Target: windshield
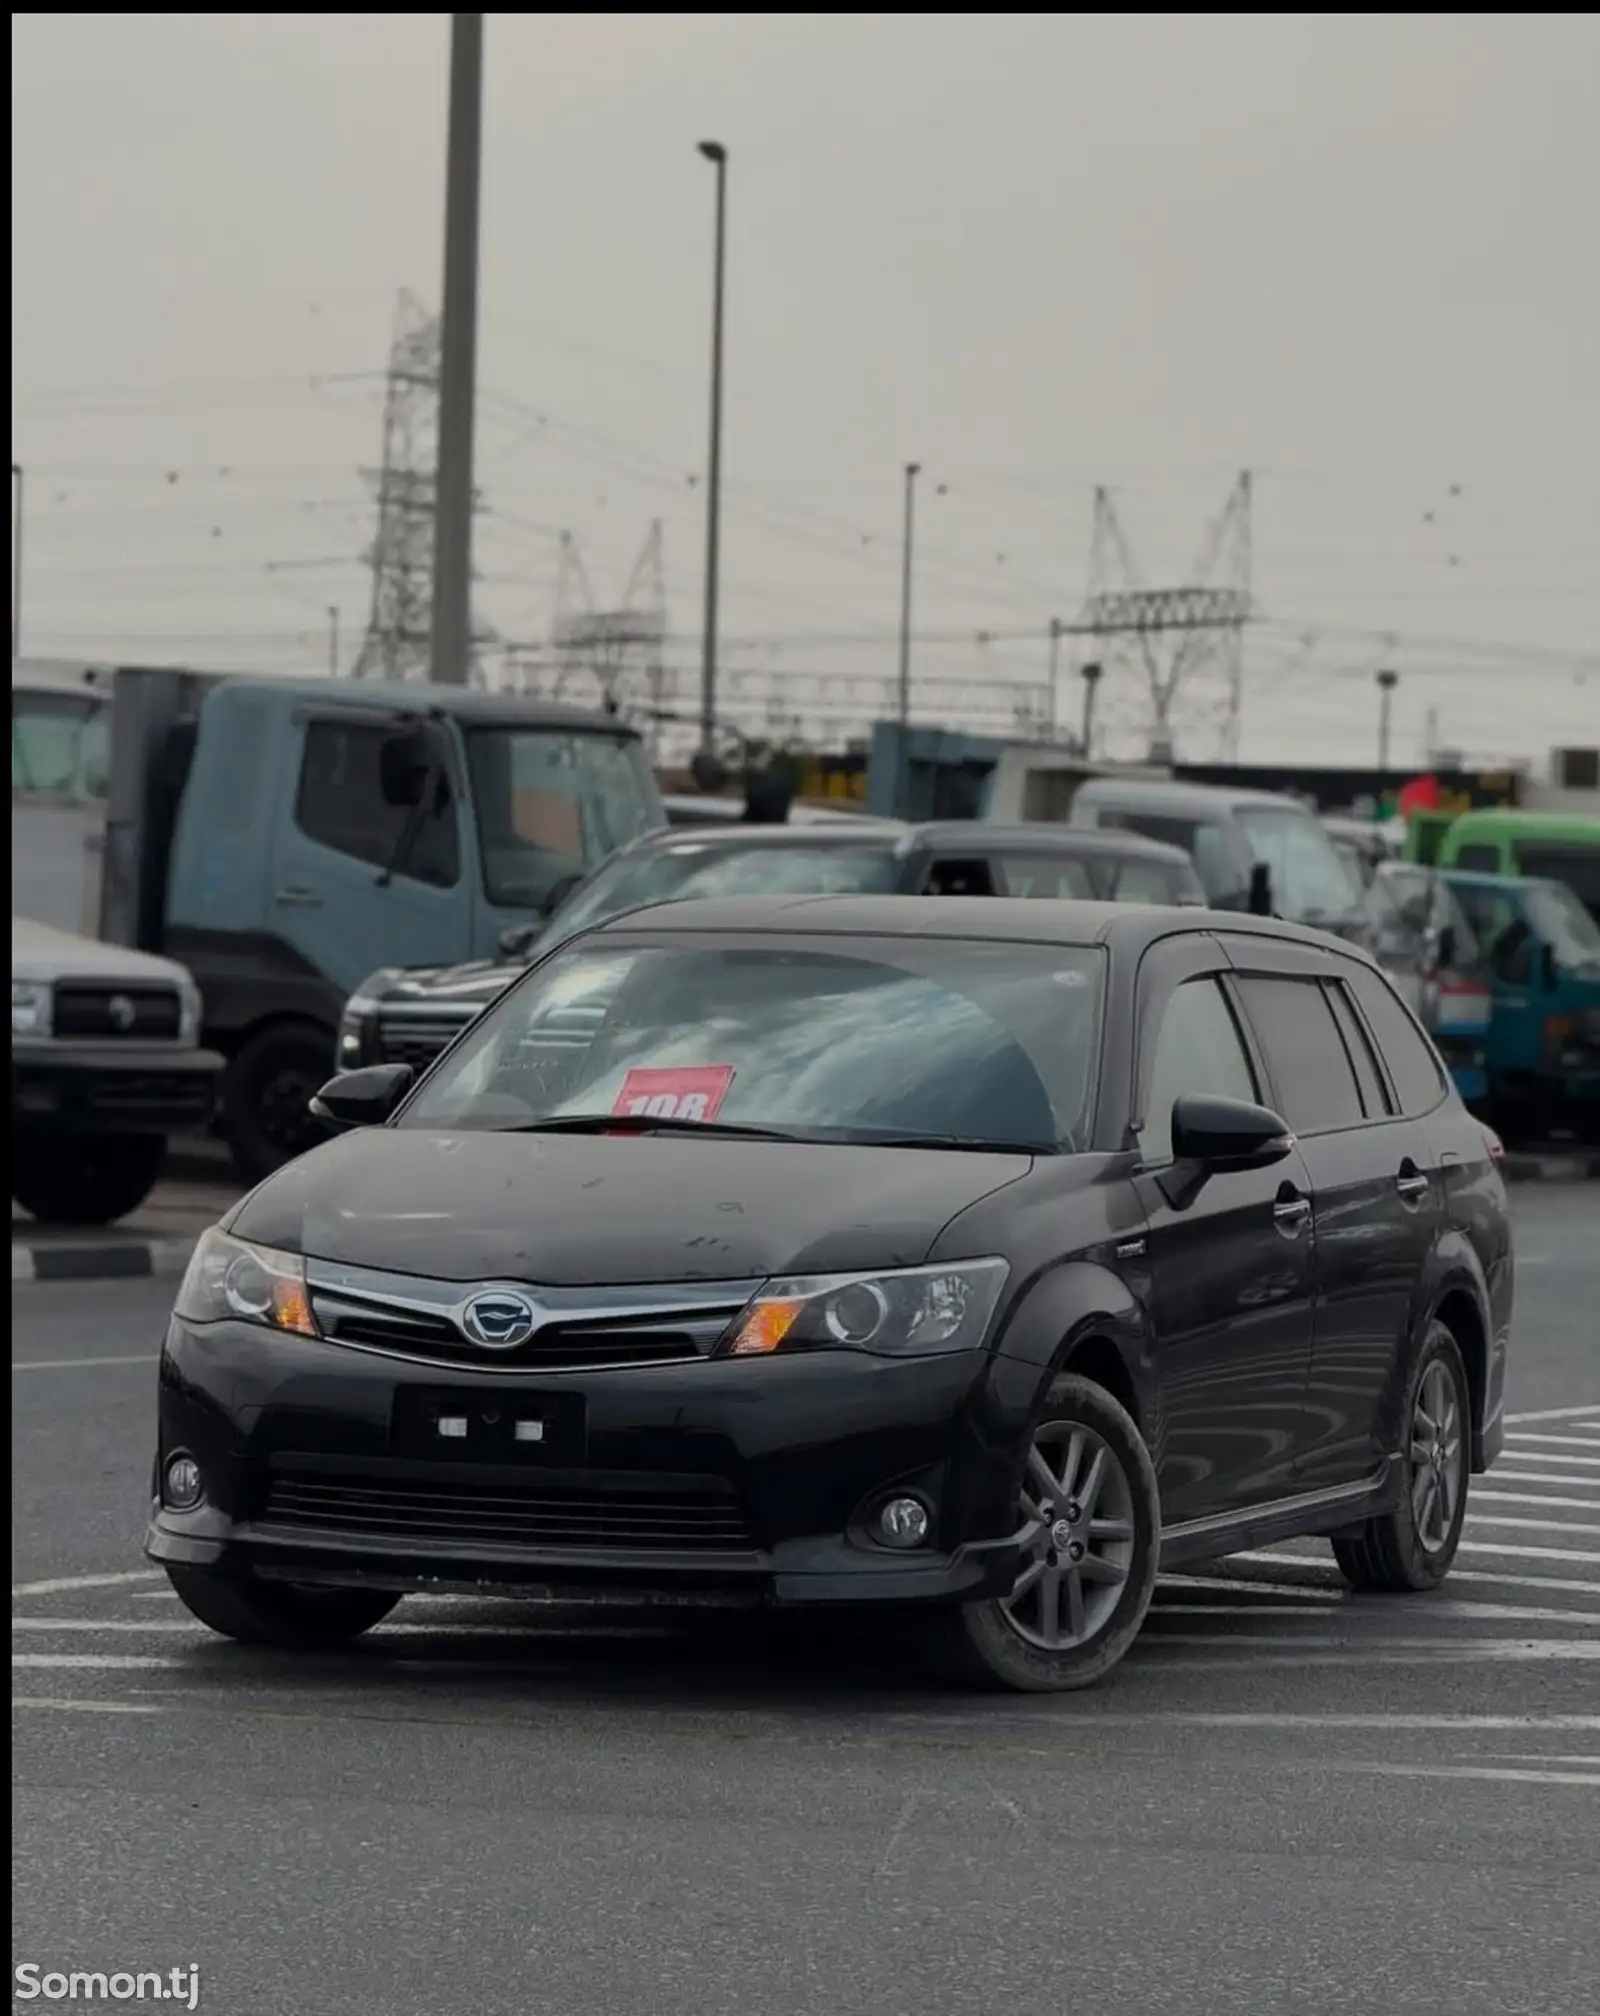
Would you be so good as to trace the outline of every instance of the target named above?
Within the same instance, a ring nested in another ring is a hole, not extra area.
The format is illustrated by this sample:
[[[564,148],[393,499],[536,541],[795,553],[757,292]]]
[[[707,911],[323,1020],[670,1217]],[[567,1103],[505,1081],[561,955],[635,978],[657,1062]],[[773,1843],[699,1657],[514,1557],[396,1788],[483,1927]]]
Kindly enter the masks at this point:
[[[542,911],[557,885],[587,871],[611,853],[664,823],[660,800],[642,743],[637,737],[593,732],[492,727],[467,730],[466,742],[487,898],[494,904],[527,911]]]
[[[74,693],[20,692],[13,688],[13,796],[38,794],[98,803],[106,799],[109,767],[109,720],[103,700]]]
[[[399,1121],[405,1127],[498,1130],[581,1116],[641,1115],[772,1129],[833,1141],[955,1141],[963,1145],[1022,1144],[1049,1153],[1085,1140],[1097,1046],[1103,960],[1098,950],[901,939],[846,954],[815,940],[715,943],[680,940],[641,944],[588,942],[557,953],[501,998],[424,1084]]]
[[[1273,906],[1282,917],[1306,923],[1350,918],[1359,911],[1358,895],[1322,827],[1312,817],[1290,807],[1244,806],[1236,815],[1256,861],[1270,868]]]
[[[1518,842],[1516,850],[1519,873],[1561,883],[1570,889],[1592,916],[1600,918],[1600,839],[1595,843],[1523,840]]]
[[[728,894],[890,893],[894,888],[898,861],[886,848],[830,845],[795,846],[754,843],[747,847],[703,842],[671,847],[608,862],[558,910],[550,928],[558,940],[624,911],[658,902]]]
[[[1534,931],[1551,949],[1559,965],[1566,967],[1585,966],[1600,958],[1600,927],[1571,889],[1559,882],[1529,883],[1525,893],[1526,916]]]

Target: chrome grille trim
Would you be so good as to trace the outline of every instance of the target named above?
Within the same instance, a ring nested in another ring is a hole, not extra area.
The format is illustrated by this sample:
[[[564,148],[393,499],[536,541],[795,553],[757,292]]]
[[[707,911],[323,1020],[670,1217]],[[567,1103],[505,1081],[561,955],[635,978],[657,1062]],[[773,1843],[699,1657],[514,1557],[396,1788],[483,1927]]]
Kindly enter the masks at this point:
[[[563,1371],[601,1371],[690,1362],[707,1356],[762,1284],[760,1279],[570,1288],[552,1288],[501,1279],[442,1281],[312,1259],[307,1261],[307,1287],[320,1334],[331,1344],[455,1371],[484,1369],[513,1379]],[[512,1353],[485,1349],[469,1339],[462,1323],[469,1302],[497,1291],[512,1291],[533,1303],[537,1317],[532,1335]],[[342,1325],[364,1328],[361,1337],[337,1334]],[[662,1349],[650,1351],[650,1332],[661,1332]],[[381,1335],[386,1323],[395,1326],[392,1338]],[[625,1352],[622,1339],[635,1340]]]

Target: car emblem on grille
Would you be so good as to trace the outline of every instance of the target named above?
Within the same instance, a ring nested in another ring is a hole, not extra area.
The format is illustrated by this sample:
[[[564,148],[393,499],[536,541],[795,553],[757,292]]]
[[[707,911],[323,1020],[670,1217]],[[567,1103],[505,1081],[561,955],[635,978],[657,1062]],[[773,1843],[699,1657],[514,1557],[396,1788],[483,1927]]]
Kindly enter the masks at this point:
[[[498,1290],[478,1294],[468,1301],[462,1313],[461,1324],[466,1336],[473,1342],[492,1350],[509,1350],[525,1342],[534,1332],[538,1319],[535,1307],[528,1298],[516,1292]]]
[[[108,1017],[114,1028],[121,1033],[126,1033],[133,1028],[137,1018],[137,1013],[134,1003],[126,995],[118,993],[111,996],[107,1005]]]

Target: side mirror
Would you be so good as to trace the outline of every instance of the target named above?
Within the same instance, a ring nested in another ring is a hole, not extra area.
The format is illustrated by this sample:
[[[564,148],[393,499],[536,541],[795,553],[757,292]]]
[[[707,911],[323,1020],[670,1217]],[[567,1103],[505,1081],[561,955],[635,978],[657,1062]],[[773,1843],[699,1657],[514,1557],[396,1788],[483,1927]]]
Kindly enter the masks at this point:
[[[584,877],[580,872],[572,872],[557,879],[551,886],[544,899],[543,913],[548,919],[565,902]]]
[[[1172,1147],[1175,1161],[1192,1163],[1212,1173],[1232,1173],[1268,1167],[1287,1158],[1294,1146],[1294,1137],[1285,1120],[1271,1110],[1251,1103],[1202,1095],[1184,1095],[1175,1102],[1172,1119]]]
[[[383,800],[391,807],[409,809],[421,804],[429,773],[434,766],[435,744],[427,729],[420,725],[413,725],[386,737],[379,748],[379,783]]]
[[[1265,917],[1273,916],[1273,896],[1271,872],[1267,864],[1258,862],[1252,867],[1249,881],[1248,914]]]
[[[412,1085],[415,1074],[410,1064],[386,1064],[366,1067],[339,1074],[322,1086],[309,1102],[311,1115],[339,1130],[381,1125],[390,1117]]]
[[[1540,950],[1540,966],[1543,990],[1548,993],[1556,992],[1560,983],[1558,964],[1553,947],[1547,943],[1542,943]]]
[[[512,961],[524,960],[539,935],[538,926],[530,924],[519,924],[505,927],[499,934],[497,942],[499,951],[504,959]]]
[[[1448,923],[1441,926],[1437,934],[1434,949],[1434,964],[1437,971],[1454,967],[1457,955],[1456,929]]]

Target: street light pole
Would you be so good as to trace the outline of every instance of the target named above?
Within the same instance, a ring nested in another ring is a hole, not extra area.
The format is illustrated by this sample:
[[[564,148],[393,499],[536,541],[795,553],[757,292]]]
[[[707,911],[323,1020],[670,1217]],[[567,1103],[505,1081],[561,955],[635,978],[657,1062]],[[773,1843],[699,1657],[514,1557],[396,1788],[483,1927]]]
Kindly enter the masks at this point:
[[[24,534],[24,471],[22,465],[14,461],[12,465],[13,493],[13,598],[11,632],[13,671],[19,666],[21,655]]]
[[[1092,739],[1097,688],[1102,675],[1102,665],[1091,661],[1082,667],[1081,675],[1084,685],[1081,738],[1083,756],[1087,759],[1092,755]]]
[[[1388,774],[1390,765],[1392,695],[1398,683],[1398,673],[1391,669],[1380,669],[1375,676],[1380,695],[1379,746],[1379,776]]]
[[[714,166],[715,178],[714,270],[704,595],[699,748],[707,755],[714,753],[716,724],[717,640],[719,588],[724,303],[725,287],[727,149],[717,141],[701,141],[697,150]]]
[[[1047,717],[1050,736],[1053,741],[1057,737],[1059,725],[1059,701],[1058,686],[1060,647],[1063,627],[1060,618],[1051,618],[1049,626],[1049,661],[1048,680],[1049,684]]]
[[[329,619],[329,678],[337,678],[339,669],[340,611],[338,605],[328,605],[327,612]]]
[[[915,484],[921,465],[914,462],[905,465],[901,614],[899,639],[898,720],[902,730],[909,725],[911,690],[911,634]]]
[[[439,421],[430,674],[437,684],[466,685],[470,680],[473,484],[482,100],[483,14],[452,15],[439,397]]]

